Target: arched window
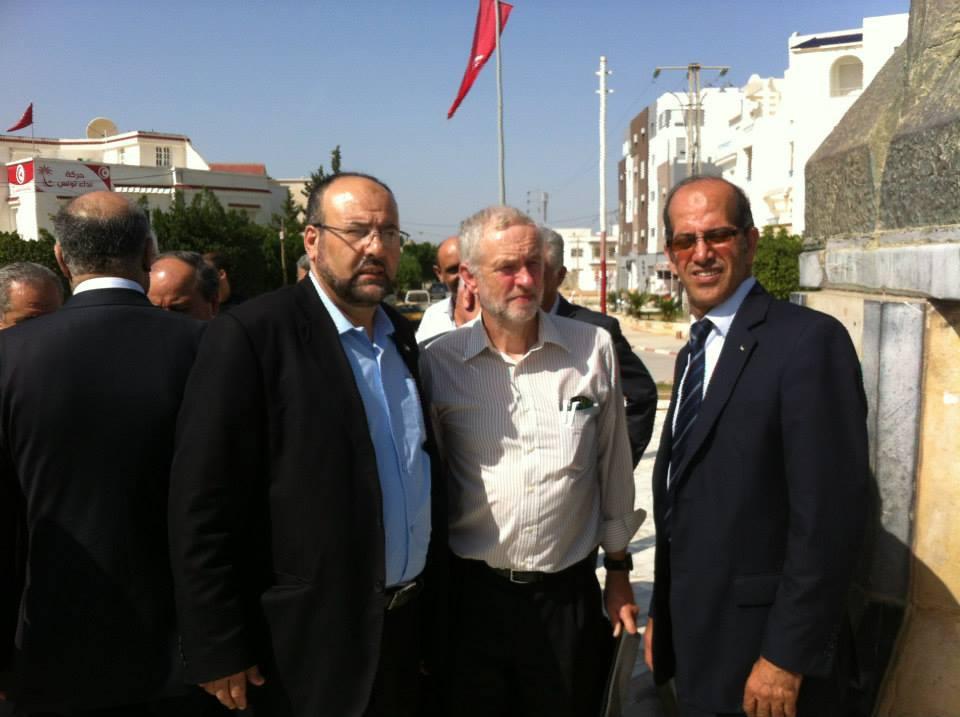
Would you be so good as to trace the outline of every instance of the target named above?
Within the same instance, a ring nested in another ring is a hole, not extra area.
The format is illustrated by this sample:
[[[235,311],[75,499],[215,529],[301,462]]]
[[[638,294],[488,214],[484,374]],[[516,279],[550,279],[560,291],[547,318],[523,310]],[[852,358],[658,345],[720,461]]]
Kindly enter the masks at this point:
[[[831,70],[831,96],[844,96],[863,89],[863,63],[856,56],[846,56],[840,58],[833,63]]]

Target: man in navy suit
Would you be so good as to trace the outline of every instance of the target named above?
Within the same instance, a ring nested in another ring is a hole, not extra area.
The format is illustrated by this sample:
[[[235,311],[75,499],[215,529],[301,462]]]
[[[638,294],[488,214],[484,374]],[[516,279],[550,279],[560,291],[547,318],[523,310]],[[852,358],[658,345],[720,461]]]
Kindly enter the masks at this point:
[[[844,600],[862,540],[868,480],[866,406],[858,360],[846,330],[833,317],[772,298],[750,274],[758,240],[747,198],[738,187],[720,178],[696,177],[681,182],[668,195],[664,213],[666,254],[687,292],[692,315],[691,342],[678,356],[673,395],[654,468],[654,505],[657,534],[654,593],[645,638],[645,657],[658,683],[674,678],[684,716],[730,714],[823,716],[841,714],[852,647]]]

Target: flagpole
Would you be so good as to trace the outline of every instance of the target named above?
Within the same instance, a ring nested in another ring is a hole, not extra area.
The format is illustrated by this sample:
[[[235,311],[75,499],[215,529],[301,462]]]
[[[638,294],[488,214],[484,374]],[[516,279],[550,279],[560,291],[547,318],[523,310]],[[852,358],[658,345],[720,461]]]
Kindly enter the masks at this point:
[[[505,202],[505,179],[503,113],[502,83],[501,64],[500,35],[501,25],[500,0],[494,0],[495,6],[496,69],[497,81],[497,102],[498,136],[499,184],[499,202],[502,206]]]

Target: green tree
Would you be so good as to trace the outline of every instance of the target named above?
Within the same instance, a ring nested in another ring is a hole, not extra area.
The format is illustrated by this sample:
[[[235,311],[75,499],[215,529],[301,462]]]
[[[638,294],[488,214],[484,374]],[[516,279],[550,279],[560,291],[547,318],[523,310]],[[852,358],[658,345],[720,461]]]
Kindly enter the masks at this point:
[[[180,191],[176,193],[168,210],[154,209],[151,219],[161,251],[177,249],[201,252],[220,251],[228,256],[232,264],[231,284],[239,294],[254,295],[282,285],[279,255],[279,240],[274,230],[254,223],[247,215],[233,210],[225,210],[215,195],[208,190],[202,190],[188,204]]]
[[[396,277],[396,293],[401,299],[407,290],[421,288],[421,267],[415,255],[406,251],[401,254]]]
[[[768,292],[779,299],[788,299],[791,293],[799,290],[799,255],[802,250],[801,238],[796,235],[788,235],[785,229],[781,227],[775,230],[771,225],[763,228],[757,247],[753,268],[753,273]]]
[[[341,151],[338,144],[331,152],[331,170],[329,174],[326,173],[323,164],[319,165],[318,169],[310,174],[310,176],[301,192],[303,196],[309,200],[309,198],[317,185],[329,176],[339,174],[341,170]]]
[[[21,261],[28,261],[43,265],[51,269],[59,275],[60,271],[55,259],[54,250],[55,238],[47,231],[41,228],[39,238],[35,241],[22,239],[17,232],[0,232],[0,265]]]
[[[288,188],[285,200],[281,208],[281,212],[272,214],[270,226],[271,231],[276,239],[275,253],[278,258],[279,267],[279,236],[282,228],[285,236],[284,245],[287,275],[285,283],[291,283],[295,277],[295,263],[304,252],[303,243],[303,233],[305,222],[301,210],[294,201]],[[269,239],[266,251],[273,251],[273,239]]]

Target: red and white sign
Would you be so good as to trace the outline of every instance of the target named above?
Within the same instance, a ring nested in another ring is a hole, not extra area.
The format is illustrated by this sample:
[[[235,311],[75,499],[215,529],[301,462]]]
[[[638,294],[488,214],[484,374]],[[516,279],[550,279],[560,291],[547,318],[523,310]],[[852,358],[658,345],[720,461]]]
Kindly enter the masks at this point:
[[[55,193],[60,196],[77,196],[94,191],[113,191],[109,166],[100,164],[37,159],[35,173],[35,191]]]
[[[29,160],[7,166],[7,179],[10,195],[15,196],[29,190],[33,189],[34,173],[34,160]]]

